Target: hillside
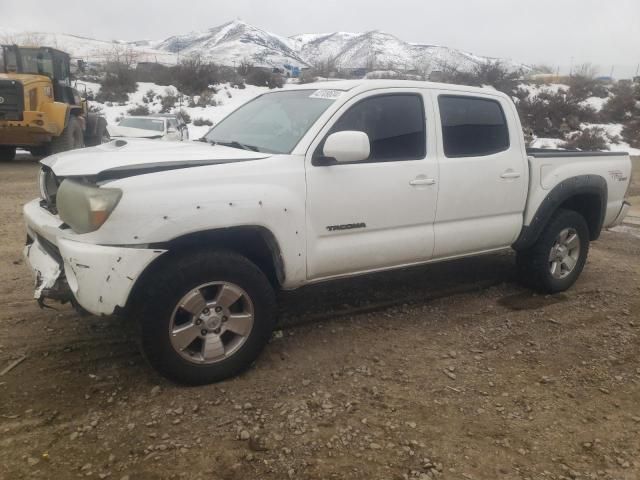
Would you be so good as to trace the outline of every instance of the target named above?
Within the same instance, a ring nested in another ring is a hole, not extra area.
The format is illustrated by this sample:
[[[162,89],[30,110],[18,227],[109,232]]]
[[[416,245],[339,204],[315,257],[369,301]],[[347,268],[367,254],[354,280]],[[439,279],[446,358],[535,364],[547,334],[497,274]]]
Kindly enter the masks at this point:
[[[407,70],[417,68],[431,70],[454,65],[464,70],[494,59],[440,46],[410,43],[384,32],[372,31],[361,33],[338,32],[319,34],[314,33],[297,35],[289,38],[264,30],[239,20],[235,20],[207,30],[175,35],[162,40],[110,41],[81,37],[66,33],[0,31],[2,43],[38,44],[51,46],[67,51],[74,57],[93,62],[103,62],[117,55],[128,54],[134,56],[136,61],[155,61],[167,64],[176,64],[180,56],[197,55],[219,64],[232,66],[246,60],[258,66],[279,67],[287,64],[303,67],[330,59],[341,69],[378,68],[390,68]],[[506,60],[502,60],[513,68],[520,68],[524,65]]]
[[[176,55],[170,52],[158,50],[152,47],[153,42],[143,41],[134,42],[101,40],[64,33],[38,32],[19,32],[7,30],[0,30],[0,43],[26,45],[45,45],[68,52],[74,58],[82,59],[88,62],[102,63],[119,56],[126,54],[133,55],[137,61],[145,61],[172,64],[176,62]]]
[[[297,44],[297,48],[301,56],[314,65],[322,61],[332,60],[338,68],[348,69],[357,68],[382,68],[406,70],[416,69],[423,70],[436,70],[448,66],[456,66],[462,69],[469,69],[478,64],[497,59],[478,56],[465,52],[440,46],[408,43],[388,33],[377,31],[361,33],[340,32],[321,34],[304,34],[291,37]],[[512,68],[521,68],[526,66],[503,59],[501,60]]]

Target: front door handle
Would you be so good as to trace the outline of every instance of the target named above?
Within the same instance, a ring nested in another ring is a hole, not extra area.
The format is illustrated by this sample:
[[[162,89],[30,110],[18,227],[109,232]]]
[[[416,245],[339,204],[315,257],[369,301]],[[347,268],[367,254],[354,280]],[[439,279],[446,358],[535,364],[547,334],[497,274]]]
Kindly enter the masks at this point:
[[[412,186],[433,185],[436,183],[436,180],[432,178],[428,178],[424,175],[420,175],[408,183]]]
[[[522,175],[520,173],[509,169],[501,174],[500,177],[504,179],[511,179],[518,178]]]

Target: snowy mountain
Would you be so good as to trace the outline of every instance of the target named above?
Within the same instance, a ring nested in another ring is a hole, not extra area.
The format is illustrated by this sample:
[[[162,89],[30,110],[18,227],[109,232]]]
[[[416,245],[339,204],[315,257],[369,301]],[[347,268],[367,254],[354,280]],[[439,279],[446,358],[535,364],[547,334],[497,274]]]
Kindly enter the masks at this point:
[[[69,52],[73,57],[92,62],[104,62],[117,56],[130,55],[136,61],[158,62],[166,64],[174,64],[182,57],[195,54],[213,62],[230,66],[236,65],[245,60],[257,66],[278,67],[288,64],[303,67],[329,60],[339,68],[348,69],[367,68],[371,69],[436,70],[448,65],[465,69],[494,59],[440,46],[409,43],[385,32],[373,31],[362,33],[339,32],[320,34],[302,34],[289,38],[271,33],[239,20],[235,20],[207,30],[172,36],[164,40],[116,41],[106,41],[59,33],[0,31],[0,43],[38,44],[51,46]],[[505,61],[514,68],[521,68],[521,64]]]
[[[286,64],[292,64],[305,67],[307,63],[294,48],[295,42],[287,38],[263,30],[239,20],[235,20],[202,32],[195,32],[171,37],[157,44],[156,48],[183,55],[197,54],[216,63],[227,65],[239,64],[242,60],[247,60],[256,65],[279,66]]]
[[[88,62],[103,63],[112,59],[126,55],[134,57],[135,61],[146,61],[172,64],[176,62],[174,53],[157,50],[152,47],[154,42],[144,41],[133,42],[121,41],[106,41],[63,33],[37,32],[19,32],[11,30],[0,30],[0,43],[6,44],[35,45],[48,46],[67,52],[74,58],[82,59]]]
[[[463,69],[470,68],[477,64],[497,59],[478,56],[466,52],[439,46],[408,43],[388,33],[376,31],[361,33],[340,32],[323,34],[304,34],[291,37],[297,44],[297,49],[302,57],[312,64],[328,60],[334,62],[337,67],[342,68],[396,69],[407,70],[415,69],[431,71],[440,69],[445,66],[456,66]],[[509,61],[504,62],[514,68],[518,68],[523,66]]]

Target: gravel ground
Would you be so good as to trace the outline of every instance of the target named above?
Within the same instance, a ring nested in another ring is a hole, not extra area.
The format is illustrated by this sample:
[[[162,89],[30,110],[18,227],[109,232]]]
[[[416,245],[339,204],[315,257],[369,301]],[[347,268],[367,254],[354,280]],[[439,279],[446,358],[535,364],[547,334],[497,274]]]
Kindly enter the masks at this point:
[[[569,292],[553,296],[537,296],[514,283],[514,256],[505,253],[313,287],[282,295],[281,326],[255,366],[237,379],[196,389],[177,386],[158,377],[144,362],[136,347],[134,326],[124,320],[77,316],[69,307],[41,311],[32,299],[32,279],[20,256],[25,233],[20,218],[21,205],[36,195],[37,164],[25,155],[12,164],[0,164],[0,370],[26,355],[24,360],[0,378],[0,478],[221,479],[640,479],[640,237],[634,225],[604,235],[594,243],[583,276]]]

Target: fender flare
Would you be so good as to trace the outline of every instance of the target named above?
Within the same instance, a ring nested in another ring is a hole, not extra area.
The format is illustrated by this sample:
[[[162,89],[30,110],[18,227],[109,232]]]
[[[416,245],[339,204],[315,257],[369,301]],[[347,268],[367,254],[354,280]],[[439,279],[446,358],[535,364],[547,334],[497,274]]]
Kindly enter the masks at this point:
[[[602,228],[606,211],[608,193],[607,182],[601,175],[581,175],[564,179],[550,191],[540,204],[529,225],[523,226],[520,234],[511,247],[516,250],[522,250],[528,248],[534,244],[555,212],[561,205],[572,197],[585,194],[598,195],[600,199],[600,215],[596,227],[592,232],[592,240],[597,239]]]

